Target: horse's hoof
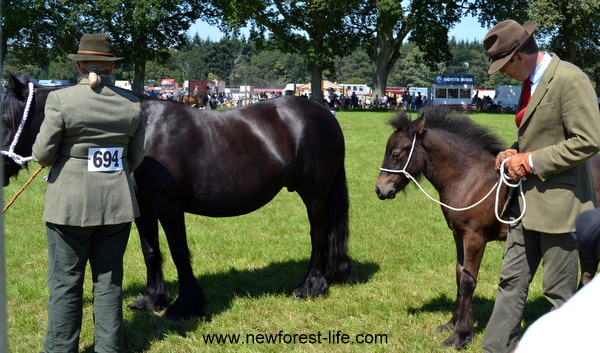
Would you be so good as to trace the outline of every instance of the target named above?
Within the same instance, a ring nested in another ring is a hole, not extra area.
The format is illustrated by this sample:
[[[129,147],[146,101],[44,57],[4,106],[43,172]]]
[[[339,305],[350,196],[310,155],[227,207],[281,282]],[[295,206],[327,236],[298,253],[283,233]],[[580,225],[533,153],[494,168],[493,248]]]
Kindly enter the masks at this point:
[[[133,303],[128,306],[131,311],[136,311],[151,310],[156,312],[164,310],[168,304],[166,299],[156,299],[154,300],[150,297],[146,295],[141,297]]]
[[[301,299],[318,296],[323,294],[327,292],[329,285],[326,279],[322,277],[317,277],[307,278],[299,287],[294,290],[294,295],[296,299]]]
[[[450,331],[454,330],[454,324],[453,324],[450,322],[447,323],[443,325],[438,326],[437,329],[438,332],[443,332]]]
[[[474,335],[472,332],[468,334],[464,335],[455,332],[447,339],[442,342],[442,345],[446,346],[450,346],[454,345],[457,350],[463,349],[468,343],[472,341]]]
[[[172,305],[168,307],[164,315],[169,319],[173,321],[185,320],[186,319],[204,317],[206,316],[205,309],[205,301],[198,301],[191,303],[184,303],[179,297]]]

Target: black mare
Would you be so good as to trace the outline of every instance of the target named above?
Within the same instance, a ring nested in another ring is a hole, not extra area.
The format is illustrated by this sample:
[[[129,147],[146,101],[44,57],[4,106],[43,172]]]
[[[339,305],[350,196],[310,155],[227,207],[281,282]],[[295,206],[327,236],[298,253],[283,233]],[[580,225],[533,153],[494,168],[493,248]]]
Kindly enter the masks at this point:
[[[177,102],[157,100],[139,96],[146,119],[145,158],[133,175],[141,214],[136,220],[147,270],[147,289],[145,295],[129,306],[133,309],[166,310],[167,317],[175,319],[205,315],[206,300],[192,270],[184,220],[184,212],[214,217],[228,217],[249,213],[270,202],[282,188],[297,192],[305,204],[309,221],[312,248],[308,272],[304,280],[294,291],[295,297],[302,298],[324,294],[330,284],[342,281],[349,275],[350,261],[347,253],[349,204],[344,163],[344,139],[340,126],[329,111],[318,104],[299,97],[284,97],[239,109],[222,111],[199,110]],[[5,150],[10,145],[21,119],[29,92],[25,76],[19,79],[10,75],[8,92],[4,102]],[[28,118],[14,152],[21,156],[31,156],[31,148],[44,116],[44,105],[50,89],[36,86]],[[163,278],[161,253],[159,247],[159,221],[164,230],[179,278],[179,296],[172,304],[168,304],[168,293]],[[5,175],[4,184],[8,186],[9,178],[17,174],[21,166],[5,156],[4,161]]]
[[[474,123],[466,117],[438,107],[421,109],[418,119],[411,121],[403,111],[390,123],[395,129],[387,142],[382,168],[396,171],[404,168],[414,179],[423,174],[438,191],[440,201],[455,208],[465,208],[482,199],[499,180],[499,175],[495,170],[495,157],[503,148],[503,143],[486,129]],[[473,339],[475,333],[472,312],[472,301],[481,262],[487,242],[506,239],[507,225],[498,221],[495,215],[495,194],[493,193],[480,204],[468,210],[457,211],[442,207],[442,211],[455,240],[457,260],[456,271],[457,295],[452,316],[448,323],[437,327],[441,331],[453,331],[443,344],[448,346],[453,345],[458,349],[462,348]],[[394,198],[397,192],[403,190],[410,181],[403,173],[381,170],[376,183],[376,193],[381,200]],[[598,264],[584,257],[585,252],[580,252],[582,276],[581,283],[587,283],[595,274]],[[596,195],[600,201],[600,157],[596,156],[591,161],[596,184]],[[498,203],[500,212],[507,196],[507,187],[502,186]],[[414,139],[414,150],[408,162],[413,144]]]

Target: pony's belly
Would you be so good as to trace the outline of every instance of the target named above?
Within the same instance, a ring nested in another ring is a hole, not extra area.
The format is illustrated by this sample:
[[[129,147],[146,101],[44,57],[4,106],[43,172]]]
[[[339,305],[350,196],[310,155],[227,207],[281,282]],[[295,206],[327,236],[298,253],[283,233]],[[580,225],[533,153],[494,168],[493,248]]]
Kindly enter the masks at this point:
[[[212,217],[229,217],[238,216],[250,213],[257,210],[265,205],[273,199],[277,192],[265,192],[252,195],[242,196],[223,195],[220,197],[213,197],[195,198],[185,203],[184,212]]]

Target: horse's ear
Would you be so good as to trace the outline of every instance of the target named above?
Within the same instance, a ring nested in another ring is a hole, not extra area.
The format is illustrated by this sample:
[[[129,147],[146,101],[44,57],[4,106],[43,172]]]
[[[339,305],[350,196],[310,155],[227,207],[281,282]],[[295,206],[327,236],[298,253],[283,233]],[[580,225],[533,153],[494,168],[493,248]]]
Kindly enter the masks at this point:
[[[409,130],[409,134],[412,135],[412,134],[423,135],[427,130],[425,126],[425,117],[421,116],[413,122],[412,122]]]
[[[8,88],[12,90],[15,95],[19,100],[23,100],[28,96],[28,92],[29,88],[28,86],[29,78],[27,74],[21,74],[20,77],[16,77],[15,75],[8,71]]]
[[[394,128],[397,130],[400,130],[404,128],[409,125],[411,121],[407,114],[404,110],[400,110],[388,123]]]

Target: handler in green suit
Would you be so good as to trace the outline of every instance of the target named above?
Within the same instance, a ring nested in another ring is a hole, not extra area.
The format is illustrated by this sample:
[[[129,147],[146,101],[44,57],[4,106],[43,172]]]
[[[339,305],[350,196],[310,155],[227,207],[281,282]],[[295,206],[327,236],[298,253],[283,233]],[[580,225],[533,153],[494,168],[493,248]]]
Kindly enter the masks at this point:
[[[48,247],[48,325],[44,345],[45,352],[77,353],[82,319],[82,295],[86,262],[90,263],[93,285],[95,344],[94,352],[123,352],[125,348],[123,336],[122,301],[123,260],[132,222],[139,212],[129,175],[142,161],[144,154],[144,121],[139,99],[133,94],[115,87],[108,76],[112,75],[115,61],[122,59],[114,56],[108,36],[101,34],[85,34],[81,39],[78,54],[70,54],[68,58],[77,62],[77,69],[83,77],[77,85],[50,93],[45,108],[45,117],[33,147],[33,158],[43,166],[50,166],[43,218],[46,222]]]
[[[577,67],[560,59],[554,54],[539,51],[533,35],[537,24],[533,21],[522,25],[509,19],[494,26],[485,36],[484,45],[492,60],[489,70],[490,74],[499,71],[525,83],[516,119],[517,141],[512,148],[498,154],[496,165],[498,170],[504,158],[506,172],[515,180],[522,180],[524,198],[513,196],[507,214],[515,218],[523,209],[525,213],[521,221],[510,226],[504,253],[495,305],[484,335],[483,352],[511,352],[515,347],[520,331],[522,317],[530,284],[541,261],[543,260],[543,294],[555,309],[561,306],[577,290],[578,266],[578,243],[569,233],[575,231],[575,220],[580,213],[596,206],[591,171],[588,159],[600,151],[600,118],[594,90],[588,77]]]

